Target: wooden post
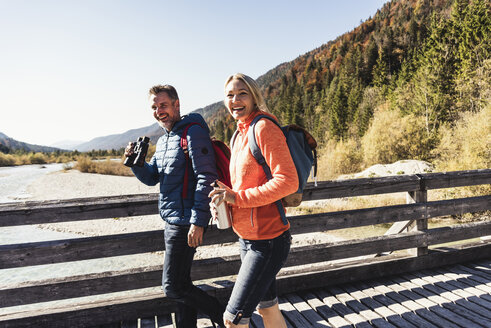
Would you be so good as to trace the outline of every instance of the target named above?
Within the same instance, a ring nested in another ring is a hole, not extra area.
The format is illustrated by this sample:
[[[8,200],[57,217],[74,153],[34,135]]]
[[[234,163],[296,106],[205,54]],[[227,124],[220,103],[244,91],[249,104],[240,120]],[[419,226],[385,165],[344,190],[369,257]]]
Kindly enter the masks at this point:
[[[406,201],[407,204],[416,203],[427,203],[427,190],[421,190],[419,191],[413,191],[407,192]],[[425,218],[411,221],[407,227],[407,231],[420,231],[428,229],[428,222],[427,215],[425,215]],[[428,254],[428,247],[420,247],[409,250],[409,253],[414,256],[420,256]]]

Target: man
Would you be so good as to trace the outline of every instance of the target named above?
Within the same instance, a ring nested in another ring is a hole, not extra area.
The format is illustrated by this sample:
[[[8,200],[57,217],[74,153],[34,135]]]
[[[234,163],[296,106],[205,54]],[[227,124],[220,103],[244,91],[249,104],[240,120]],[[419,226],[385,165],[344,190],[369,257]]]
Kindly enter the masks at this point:
[[[155,185],[160,182],[159,209],[160,215],[166,222],[164,235],[165,241],[165,254],[162,283],[166,296],[177,301],[178,306],[175,323],[178,328],[196,327],[198,310],[208,315],[211,320],[223,327],[223,318],[224,307],[216,299],[192,284],[190,273],[193,257],[196,251],[196,247],[202,244],[204,231],[210,218],[208,193],[212,190],[211,184],[217,177],[214,153],[209,135],[209,128],[201,115],[194,113],[181,117],[179,100],[176,90],[171,85],[156,85],[149,90],[150,102],[154,117],[165,132],[158,140],[155,153],[149,162],[142,167],[132,166],[132,171],[139,180],[147,185]],[[187,133],[189,161],[186,161],[184,152],[180,145],[183,130],[191,123],[199,123],[190,126]],[[188,172],[187,195],[183,193],[186,164]],[[126,146],[125,155],[130,157],[133,153],[133,143]]]

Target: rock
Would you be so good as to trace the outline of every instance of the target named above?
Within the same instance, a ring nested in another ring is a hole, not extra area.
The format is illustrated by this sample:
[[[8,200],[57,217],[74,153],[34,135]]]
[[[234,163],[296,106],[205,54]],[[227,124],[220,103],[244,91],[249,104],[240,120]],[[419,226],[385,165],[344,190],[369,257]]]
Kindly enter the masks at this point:
[[[421,173],[426,173],[433,172],[434,168],[432,164],[428,162],[424,161],[416,160],[403,160],[390,164],[377,164],[370,167],[361,172],[352,174],[342,175],[337,178],[340,180],[362,178],[379,177],[395,175],[407,175]]]

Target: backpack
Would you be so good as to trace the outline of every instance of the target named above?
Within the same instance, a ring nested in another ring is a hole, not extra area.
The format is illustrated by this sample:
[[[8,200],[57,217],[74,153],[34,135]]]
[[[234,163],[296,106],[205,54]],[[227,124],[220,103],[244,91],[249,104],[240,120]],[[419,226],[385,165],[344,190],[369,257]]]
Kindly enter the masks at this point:
[[[248,142],[251,153],[256,160],[262,167],[268,179],[272,179],[271,171],[265,160],[257,143],[255,135],[255,125],[260,119],[265,118],[270,120],[276,124],[284,133],[289,150],[296,168],[299,181],[299,187],[296,192],[285,197],[281,200],[275,202],[278,208],[282,221],[286,226],[287,222],[284,206],[293,207],[299,206],[302,200],[303,192],[313,166],[313,172],[315,184],[317,187],[317,155],[316,151],[317,143],[311,134],[303,128],[294,124],[288,125],[281,127],[277,121],[271,117],[266,115],[258,115],[253,120],[250,125],[248,132]],[[236,131],[233,136],[230,144],[233,146],[238,131]]]
[[[229,167],[231,154],[229,147],[226,144],[219,140],[214,138],[211,138],[213,150],[214,150],[216,166],[218,175],[218,180],[222,182],[226,185],[231,188],[231,183]],[[186,165],[184,176],[182,196],[183,199],[187,198],[187,191],[189,175],[189,156],[187,136],[188,130],[192,125],[197,125],[202,126],[198,123],[189,123],[185,128],[181,136],[180,145],[183,150],[185,155]]]

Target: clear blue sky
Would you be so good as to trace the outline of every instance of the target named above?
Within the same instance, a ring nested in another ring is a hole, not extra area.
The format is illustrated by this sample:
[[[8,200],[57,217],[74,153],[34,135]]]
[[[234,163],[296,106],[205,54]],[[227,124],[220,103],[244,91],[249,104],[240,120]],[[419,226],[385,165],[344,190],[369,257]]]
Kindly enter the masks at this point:
[[[152,124],[153,120],[148,103],[147,91],[152,85],[166,83],[175,85],[180,97],[182,114],[223,99],[223,82],[231,73],[242,72],[256,78],[283,62],[290,61],[352,29],[371,16],[387,1],[375,0],[233,1],[83,0],[0,0],[0,131],[13,138],[24,142],[47,145],[63,140],[87,141],[96,137],[122,132]]]

